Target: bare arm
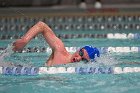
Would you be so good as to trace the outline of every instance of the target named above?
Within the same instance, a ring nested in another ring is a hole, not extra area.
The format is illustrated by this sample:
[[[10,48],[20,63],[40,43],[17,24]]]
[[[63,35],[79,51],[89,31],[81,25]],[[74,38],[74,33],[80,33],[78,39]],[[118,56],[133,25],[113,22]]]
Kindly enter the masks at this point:
[[[39,21],[41,22],[39,22],[36,24],[31,28],[29,30],[22,38],[25,39],[27,43],[34,37],[38,34],[41,33],[42,33],[45,39],[52,49],[64,48],[64,45],[62,41],[57,37],[56,36],[52,30],[48,25],[43,22]]]

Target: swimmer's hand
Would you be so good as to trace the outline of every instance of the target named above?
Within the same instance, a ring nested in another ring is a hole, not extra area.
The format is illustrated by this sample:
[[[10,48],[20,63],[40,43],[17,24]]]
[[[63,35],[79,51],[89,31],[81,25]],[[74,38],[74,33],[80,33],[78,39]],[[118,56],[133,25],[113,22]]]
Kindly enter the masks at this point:
[[[19,39],[13,43],[13,51],[19,51],[23,49],[27,43],[26,42],[24,39]]]

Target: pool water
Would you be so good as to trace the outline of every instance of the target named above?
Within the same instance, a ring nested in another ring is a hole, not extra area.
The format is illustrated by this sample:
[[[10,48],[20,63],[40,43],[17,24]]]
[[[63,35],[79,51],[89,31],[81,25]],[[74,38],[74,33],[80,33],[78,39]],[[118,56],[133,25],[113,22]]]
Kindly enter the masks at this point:
[[[41,52],[37,50],[37,52],[28,52],[24,51],[23,53],[12,53],[11,49],[12,48],[7,46],[12,43],[15,39],[19,38],[26,33],[29,28],[40,20],[48,24],[58,36],[61,35],[60,37],[64,43],[66,47],[81,47],[86,45],[90,45],[94,46],[98,48],[107,47],[139,47],[137,52],[105,52],[101,51],[101,57],[96,59],[97,62],[92,64],[83,62],[64,65],[59,65],[67,67],[73,66],[77,67],[86,66],[90,66],[97,67],[101,66],[110,67],[128,67],[126,66],[135,67],[140,67],[140,16],[139,9],[118,9],[118,12],[114,12],[106,11],[100,11],[96,13],[91,10],[71,9],[66,10],[38,8],[20,8],[16,7],[16,8],[9,7],[7,8],[1,8],[0,11],[0,65],[6,63],[4,64],[9,66],[11,62],[15,65],[32,66],[40,67],[45,65],[44,64],[52,52]],[[125,74],[48,74],[33,76],[28,76],[0,75],[0,93],[140,93],[140,73],[129,73]],[[43,47],[47,48],[48,46],[44,39],[41,35],[39,35],[34,39],[27,45],[25,49],[30,47],[31,48],[38,48]],[[120,39],[120,36],[116,35],[118,37],[115,39],[111,39],[107,38],[107,33],[117,34],[115,33],[124,34],[135,34],[133,38]],[[72,38],[68,38],[68,34],[72,34]],[[6,48],[4,47],[8,47],[4,52],[2,48]],[[66,39],[62,38],[65,33]],[[76,38],[79,36],[75,34],[79,34],[80,38]],[[94,34],[93,37],[88,37],[88,35],[91,36]],[[80,37],[82,33],[83,37]],[[106,13],[99,13],[104,12]]]
[[[27,76],[12,76],[0,75],[0,93],[46,93],[77,93],[139,93],[140,89],[140,73],[129,73],[127,74],[116,74],[118,75],[110,74],[59,74],[49,75]],[[79,39],[62,39],[62,40],[65,44],[66,47],[81,47],[86,44],[87,45],[92,45],[98,47],[108,47],[112,46],[114,47],[119,46],[123,47],[140,46],[140,39],[133,39],[129,40],[127,39],[123,40],[119,39],[105,39],[81,38]],[[99,58],[95,64],[91,64],[91,65],[100,66],[130,66],[140,66],[140,53],[135,53],[137,52],[131,53],[132,52],[128,53],[103,53],[101,54],[101,58]],[[44,62],[46,62],[46,59],[49,57],[50,53],[47,53],[38,52],[34,53],[14,53],[4,58],[5,62],[14,62],[15,64],[19,63],[20,64],[38,66],[43,66]],[[35,39],[30,42],[26,47],[36,46],[40,45],[41,46],[48,47],[48,46],[42,37],[41,39]],[[4,41],[0,41],[0,45],[5,46],[6,46],[12,42],[14,41],[12,40],[2,40]],[[80,62],[80,64],[75,64],[61,65],[64,66],[84,66],[88,65],[83,62]]]
[[[8,92],[17,93],[40,93],[38,92],[43,93],[45,92],[50,93],[57,93],[55,92],[62,93],[84,93],[119,93],[117,92],[124,93],[139,93],[139,88],[140,84],[139,82],[140,74],[135,74],[109,75],[104,74],[88,75],[83,75],[71,74],[73,75],[65,74],[61,75],[56,74],[58,75],[46,75],[30,77],[24,76],[1,76],[1,82],[0,89],[1,93],[10,93]]]

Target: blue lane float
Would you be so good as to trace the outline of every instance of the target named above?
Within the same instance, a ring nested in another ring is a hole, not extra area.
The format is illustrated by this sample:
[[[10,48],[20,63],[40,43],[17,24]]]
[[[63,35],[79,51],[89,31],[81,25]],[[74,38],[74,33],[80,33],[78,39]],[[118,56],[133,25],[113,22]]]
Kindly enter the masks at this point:
[[[109,68],[99,67],[93,68],[95,67],[86,67],[88,68],[81,67],[77,67],[76,69],[76,73],[81,74],[109,74],[113,73],[113,69],[110,67]]]
[[[140,67],[122,67],[124,68],[120,67],[0,67],[0,74],[5,75],[17,75],[15,76],[20,75],[33,76],[43,74],[75,74],[73,73],[78,74],[118,74],[133,73],[139,73],[140,71]]]
[[[3,67],[2,70],[2,74],[7,75],[38,75],[38,73],[39,69],[36,67]]]

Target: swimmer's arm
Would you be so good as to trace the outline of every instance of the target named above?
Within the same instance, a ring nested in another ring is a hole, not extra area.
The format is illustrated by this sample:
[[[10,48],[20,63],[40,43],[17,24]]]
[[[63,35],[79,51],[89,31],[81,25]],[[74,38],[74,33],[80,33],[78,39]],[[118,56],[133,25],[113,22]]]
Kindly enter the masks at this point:
[[[53,54],[54,56],[53,51],[49,58],[45,64],[45,66],[52,66],[53,62],[52,63]]]
[[[41,22],[39,22],[36,24],[30,29],[29,30],[23,37],[28,43],[32,38],[36,36],[37,34],[42,33],[45,39],[52,49],[59,49],[59,50],[64,48],[64,46],[63,42],[59,39],[48,25],[43,22],[39,21]]]

